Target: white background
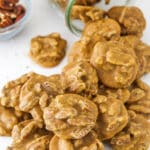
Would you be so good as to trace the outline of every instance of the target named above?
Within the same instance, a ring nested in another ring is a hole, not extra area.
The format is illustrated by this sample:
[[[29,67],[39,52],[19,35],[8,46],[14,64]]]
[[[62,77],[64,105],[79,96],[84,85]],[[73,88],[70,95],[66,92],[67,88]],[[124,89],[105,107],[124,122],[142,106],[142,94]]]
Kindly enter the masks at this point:
[[[48,34],[52,32],[60,32],[63,37],[68,40],[68,49],[73,42],[78,39],[78,38],[71,34],[65,26],[65,24],[63,18],[58,15],[57,11],[53,8],[50,7],[48,0],[32,0],[32,13],[29,21],[25,28],[21,33],[11,40],[5,41],[0,41],[0,90],[4,84],[8,81],[16,78],[25,73],[30,71],[34,71],[38,73],[48,75],[61,72],[61,68],[66,64],[66,57],[60,65],[55,68],[49,69],[42,68],[33,62],[32,62],[28,56],[29,49],[30,43],[30,39],[35,36],[40,35],[44,35]],[[143,40],[148,43],[150,44],[150,0],[137,0],[136,4],[135,5],[141,8],[143,11],[147,21],[147,27],[144,34]],[[5,150],[6,148],[10,143],[10,139],[8,138],[0,137],[0,150]],[[148,83],[150,84],[150,76],[147,75],[144,79]]]

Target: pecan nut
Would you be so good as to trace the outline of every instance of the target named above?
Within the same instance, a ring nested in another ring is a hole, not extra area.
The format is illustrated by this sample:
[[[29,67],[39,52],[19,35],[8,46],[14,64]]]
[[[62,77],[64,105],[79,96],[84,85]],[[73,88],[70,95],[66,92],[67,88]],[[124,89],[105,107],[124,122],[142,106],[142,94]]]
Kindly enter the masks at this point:
[[[25,8],[21,5],[18,5],[14,7],[13,12],[16,16],[15,22],[17,22],[23,18],[26,12]]]
[[[0,28],[8,27],[9,26],[13,24],[13,21],[10,15],[10,14],[0,10]]]
[[[7,10],[12,10],[14,7],[19,1],[20,0],[0,0],[0,8]]]

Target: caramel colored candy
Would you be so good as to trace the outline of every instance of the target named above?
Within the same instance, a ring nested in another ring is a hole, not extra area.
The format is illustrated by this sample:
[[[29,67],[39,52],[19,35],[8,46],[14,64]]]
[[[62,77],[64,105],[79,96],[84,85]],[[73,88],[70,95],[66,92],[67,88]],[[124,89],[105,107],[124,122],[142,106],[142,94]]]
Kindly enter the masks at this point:
[[[31,72],[30,73],[23,75],[17,79],[15,80],[10,81],[3,87],[2,92],[2,96],[0,97],[0,101],[1,105],[5,106],[6,107],[12,107],[18,110],[19,109],[18,107],[19,103],[19,99],[22,86],[26,83],[26,80],[27,82],[30,78],[31,77],[35,75],[35,73]]]
[[[36,120],[42,121],[43,116],[43,112],[42,110],[50,104],[52,98],[60,94],[63,94],[63,91],[60,80],[60,75],[55,75],[47,77],[42,75],[36,74],[33,76],[22,86],[20,94],[19,103],[19,108],[21,111],[30,112],[33,118]]]
[[[104,150],[104,147],[102,143],[97,137],[97,136],[94,132],[90,132],[89,134],[81,139],[77,140],[65,140],[60,138],[56,136],[53,137],[50,143],[50,145],[49,150]]]
[[[131,87],[131,94],[129,100],[126,102],[128,103],[127,106],[128,109],[134,111],[136,113],[141,115],[145,117],[149,117],[150,115],[150,87],[145,83],[141,80],[140,79],[136,81]]]
[[[96,43],[101,41],[105,41],[105,39],[97,35],[95,35],[91,37],[85,36],[87,37],[83,37],[78,41],[73,44],[70,50],[68,60],[69,63],[74,62],[84,61],[88,61],[89,63],[90,59],[90,58],[92,54],[94,47]]]
[[[22,122],[14,127],[13,132],[12,130],[12,135],[13,141],[12,146],[7,149],[10,150],[38,150],[36,149],[43,150],[47,150],[49,148],[49,144],[51,139],[53,135],[51,132],[48,132],[42,128],[42,125],[38,122],[34,120],[29,120]]]
[[[117,41],[110,41],[106,42],[99,42],[95,45],[93,53],[91,59],[91,63],[96,69],[98,73],[99,77],[103,84],[111,88],[122,88],[129,87],[135,79],[137,74],[138,69],[138,65],[136,56],[134,50],[126,45],[123,44]]]
[[[118,38],[120,35],[121,30],[119,25],[115,20],[109,19],[105,18],[107,19],[98,20],[96,21],[92,21],[86,24],[82,34],[82,36],[86,37],[87,36],[91,37],[95,35],[95,34],[106,39],[106,40],[115,39],[113,38]]]
[[[7,136],[11,135],[11,132],[14,126],[15,125],[19,122],[19,118],[17,117],[14,110],[12,109],[10,109],[0,106],[0,136]]]
[[[79,139],[83,137],[89,133],[95,125],[97,119],[98,111],[96,105],[91,101],[79,95],[73,94],[66,94],[64,95],[60,95],[55,98],[52,102],[49,107],[45,108],[44,113],[44,118],[46,126],[47,129],[54,132],[58,137],[65,139]]]
[[[34,38],[31,40],[30,57],[38,64],[44,67],[53,67],[59,64],[64,57],[65,56],[65,52],[67,43],[66,40],[62,39],[59,33],[53,33],[46,36],[38,36]]]
[[[63,71],[62,72],[62,82],[67,92],[75,93],[87,96],[96,95],[98,90],[98,78],[96,70],[87,62],[79,62],[75,63],[71,63],[64,67]]]
[[[117,21],[120,24],[121,28],[121,33],[124,35],[132,35],[141,36],[143,33],[144,28],[145,30],[146,25],[146,21],[142,12],[139,8],[135,7],[119,6],[115,6],[117,7],[112,7],[108,12],[108,16],[113,19]]]
[[[143,43],[145,42],[140,41],[137,45],[135,49],[135,52],[137,56],[139,64],[139,69],[138,73],[137,78],[139,78],[146,73],[149,73],[150,71],[150,45]]]
[[[92,7],[88,6],[74,5],[72,10],[71,15],[72,19],[79,19],[85,23],[89,22],[90,21],[94,21],[99,20],[104,18],[105,12],[104,10],[94,7],[90,6]]]
[[[150,46],[147,44],[141,41],[140,38],[136,37],[138,36],[130,35],[126,35],[128,36],[122,36],[117,40],[120,42],[133,48],[137,57],[138,64],[138,68],[137,79],[139,78],[146,73],[150,72]]]
[[[126,109],[123,103],[119,100],[112,98],[107,97],[102,95],[98,95],[94,100],[94,101],[97,105],[99,109],[99,114],[97,122],[96,128],[95,128],[101,140],[105,140],[110,139],[116,135],[118,133],[127,125],[128,121],[128,114]]]
[[[142,117],[138,115],[136,116],[135,114],[135,116],[131,118],[129,123],[127,124],[129,125],[114,137],[112,138],[111,143],[114,150],[148,150],[150,145],[150,124],[147,120]]]

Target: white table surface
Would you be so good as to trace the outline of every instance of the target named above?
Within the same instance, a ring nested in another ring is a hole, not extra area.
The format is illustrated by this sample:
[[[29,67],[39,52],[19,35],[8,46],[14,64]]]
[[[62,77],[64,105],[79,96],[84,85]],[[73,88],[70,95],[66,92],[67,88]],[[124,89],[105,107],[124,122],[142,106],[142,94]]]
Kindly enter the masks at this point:
[[[59,16],[58,15],[55,9],[50,7],[48,0],[32,0],[32,13],[30,19],[30,20],[23,31],[18,35],[14,38],[8,41],[0,41],[0,89],[2,88],[4,84],[8,81],[16,78],[23,74],[28,72],[30,71],[34,71],[38,73],[48,75],[61,72],[61,68],[66,64],[66,57],[60,65],[54,68],[50,69],[46,69],[38,66],[38,65],[31,61],[28,55],[30,43],[30,39],[35,36],[40,35],[44,35],[48,34],[52,32],[60,32],[63,37],[68,40],[68,49],[73,42],[78,39],[78,38],[71,34],[65,26],[64,20]],[[150,0],[137,0],[136,5],[136,6],[140,7],[143,11],[147,21],[147,27],[144,33],[143,41],[144,41],[150,44]],[[5,150],[7,146],[12,142],[9,138],[0,137],[0,150]],[[150,77],[148,74],[144,79],[146,82],[150,84]]]

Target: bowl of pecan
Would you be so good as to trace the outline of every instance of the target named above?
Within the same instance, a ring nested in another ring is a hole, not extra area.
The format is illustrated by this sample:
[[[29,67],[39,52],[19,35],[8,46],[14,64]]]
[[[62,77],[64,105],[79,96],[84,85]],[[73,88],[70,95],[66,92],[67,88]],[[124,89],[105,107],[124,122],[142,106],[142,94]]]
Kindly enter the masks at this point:
[[[20,32],[24,27],[28,20],[30,14],[31,6],[30,1],[28,0],[0,0],[0,40],[5,40],[10,39]]]

